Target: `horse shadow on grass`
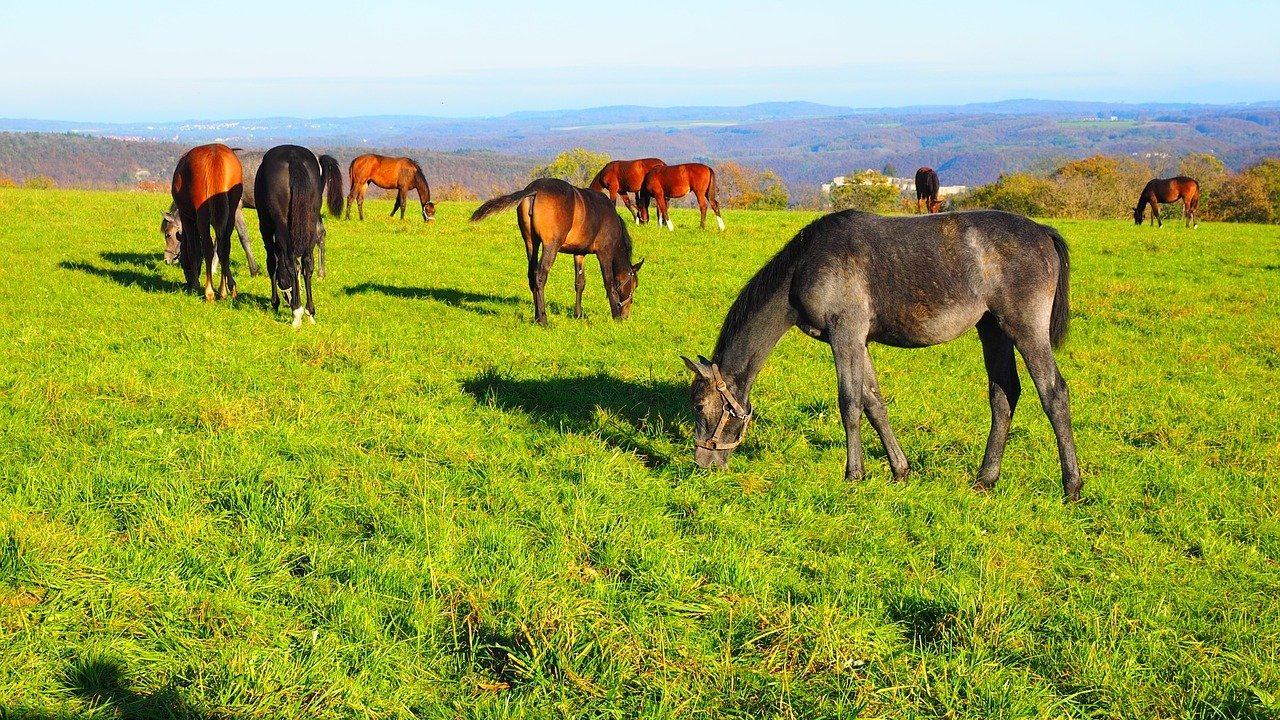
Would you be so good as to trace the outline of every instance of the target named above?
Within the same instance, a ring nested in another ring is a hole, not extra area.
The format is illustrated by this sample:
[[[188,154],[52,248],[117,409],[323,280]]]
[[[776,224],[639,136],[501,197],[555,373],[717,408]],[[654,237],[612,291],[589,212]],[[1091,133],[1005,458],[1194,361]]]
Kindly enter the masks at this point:
[[[171,683],[153,692],[139,691],[132,678],[142,673],[130,673],[121,661],[113,658],[93,657],[81,657],[73,659],[62,678],[62,683],[67,696],[78,699],[86,706],[84,710],[46,709],[6,705],[0,701],[0,718],[22,718],[26,720],[45,720],[85,718],[116,717],[132,720],[210,720],[236,717],[221,710],[210,713],[193,708],[184,698],[179,686]]]
[[[689,387],[662,381],[629,381],[600,373],[585,376],[538,379],[515,379],[504,377],[492,368],[472,379],[463,381],[462,389],[483,404],[490,404],[505,411],[520,412],[549,429],[583,435],[595,435],[614,448],[634,454],[649,468],[656,469],[670,464],[673,460],[667,448],[671,443],[682,445],[688,440],[678,429],[678,423],[688,417]]]
[[[136,288],[148,293],[167,292],[176,292],[185,289],[185,283],[166,279],[152,272],[146,272],[126,267],[110,268],[98,266],[85,261],[61,261],[59,265],[62,269],[81,272],[108,280],[124,287]]]
[[[520,300],[514,297],[467,291],[454,288],[443,288],[400,286],[377,283],[366,282],[357,285],[349,286],[342,290],[348,295],[369,294],[380,294],[392,297],[415,300],[429,300],[483,315],[499,315],[497,311],[487,305],[497,304],[510,305],[518,304]]]

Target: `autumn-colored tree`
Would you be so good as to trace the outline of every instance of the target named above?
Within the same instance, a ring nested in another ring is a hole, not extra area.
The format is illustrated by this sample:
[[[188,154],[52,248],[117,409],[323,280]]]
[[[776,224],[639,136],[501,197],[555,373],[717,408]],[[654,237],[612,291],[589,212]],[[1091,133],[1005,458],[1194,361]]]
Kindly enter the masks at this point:
[[[1262,184],[1268,197],[1272,211],[1272,221],[1280,221],[1280,159],[1272,158],[1265,158],[1257,164],[1245,170],[1244,174],[1257,178]]]
[[[900,191],[883,175],[873,170],[866,170],[846,176],[846,183],[832,187],[830,196],[833,209],[837,211],[849,209],[883,213],[892,211],[897,208]]]
[[[778,175],[771,170],[756,171],[732,161],[727,161],[717,165],[716,174],[717,196],[723,206],[734,209],[785,209],[789,201],[789,196],[786,186]]]
[[[29,189],[34,189],[43,190],[54,189],[58,186],[55,180],[47,175],[39,174],[27,178],[25,182],[25,187]]]
[[[1204,218],[1230,222],[1243,222],[1266,223],[1273,219],[1273,208],[1263,181],[1255,175],[1246,173],[1227,177],[1221,181],[1206,201],[1202,201],[1200,207]]]
[[[454,181],[441,190],[436,191],[438,199],[446,201],[474,201],[479,200],[479,196],[461,183]]]
[[[12,177],[4,173],[0,173],[0,188],[12,188],[16,187],[16,184]]]
[[[1149,170],[1132,159],[1096,155],[1091,157],[1066,163],[1054,171],[1050,177],[1055,186],[1056,196],[1052,210],[1055,217],[1086,218],[1092,217],[1121,218],[1130,216],[1140,190],[1148,180]]]
[[[1055,214],[1058,191],[1054,183],[1048,179],[1034,176],[1024,173],[1013,173],[1000,176],[996,182],[978,187],[962,196],[956,198],[956,206],[962,208],[987,208],[1001,210],[1031,217],[1050,217]]]
[[[608,154],[595,152],[582,148],[576,148],[560,153],[550,164],[532,170],[531,179],[544,178],[558,178],[578,187],[586,187],[598,171],[612,159]]]

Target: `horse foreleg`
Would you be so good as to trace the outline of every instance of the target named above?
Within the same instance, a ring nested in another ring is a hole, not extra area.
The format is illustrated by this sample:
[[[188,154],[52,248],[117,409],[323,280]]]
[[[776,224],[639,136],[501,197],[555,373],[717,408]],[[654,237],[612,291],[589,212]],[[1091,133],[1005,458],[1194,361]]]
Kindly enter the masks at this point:
[[[864,345],[863,362],[863,384],[862,397],[863,409],[870,423],[879,436],[883,446],[895,480],[902,481],[906,479],[910,471],[909,464],[890,426],[887,411],[868,349]]]
[[[573,255],[574,260],[575,280],[575,303],[574,318],[580,318],[584,317],[582,305],[582,297],[586,283],[584,269],[585,255]]]
[[[1065,500],[1079,501],[1082,486],[1071,425],[1069,393],[1066,383],[1059,371],[1046,332],[1043,337],[1035,337],[1017,345],[1035,385],[1043,407],[1052,425],[1057,442],[1062,473],[1062,483]]]
[[[866,331],[857,333],[846,327],[850,322],[838,322],[834,328],[828,328],[829,336],[836,367],[838,386],[838,399],[843,423],[846,434],[847,452],[845,474],[846,481],[854,481],[862,479],[864,472],[860,427],[863,409],[866,344]]]
[[[978,486],[989,489],[994,487],[998,478],[1012,418],[1020,395],[1021,389],[1015,362],[1013,340],[999,326],[993,315],[987,314],[976,325],[983,349],[984,360],[989,382],[989,400],[991,411],[991,425],[982,463],[977,478]]]
[[[674,225],[669,216],[669,209],[665,194],[656,194],[655,199],[660,225],[666,225],[669,231],[674,231]]]

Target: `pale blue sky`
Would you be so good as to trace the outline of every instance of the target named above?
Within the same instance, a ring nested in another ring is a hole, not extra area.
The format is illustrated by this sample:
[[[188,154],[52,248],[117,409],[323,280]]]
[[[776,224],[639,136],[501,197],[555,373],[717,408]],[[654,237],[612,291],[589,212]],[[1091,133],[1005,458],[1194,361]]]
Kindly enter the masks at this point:
[[[98,121],[214,119],[278,116],[315,117],[391,114],[462,116],[621,104],[671,105],[735,105],[766,101],[801,100],[856,107],[979,102],[1016,98],[1134,102],[1250,102],[1280,99],[1280,3],[1249,0],[1144,2],[958,0],[954,2],[759,2],[755,0],[643,3],[509,1],[422,3],[369,0],[297,2],[95,2],[15,0],[0,11],[0,117]]]

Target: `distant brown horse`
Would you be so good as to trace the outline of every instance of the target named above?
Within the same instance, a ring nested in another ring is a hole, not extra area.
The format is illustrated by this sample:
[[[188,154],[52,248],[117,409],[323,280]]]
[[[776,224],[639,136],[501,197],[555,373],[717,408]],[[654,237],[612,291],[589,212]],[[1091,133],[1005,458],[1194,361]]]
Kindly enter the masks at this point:
[[[597,254],[613,318],[620,320],[628,317],[642,262],[631,265],[632,243],[625,224],[616,212],[615,206],[600,193],[575,187],[560,179],[544,178],[535,180],[522,190],[487,201],[472,214],[471,221],[476,222],[518,203],[517,220],[525,243],[528,262],[528,280],[535,306],[535,321],[544,326],[547,322],[544,287],[557,253],[573,254],[575,264],[575,317],[582,318],[582,295],[585,285],[584,263],[586,254]]]
[[[638,224],[641,218],[633,206],[628,193],[638,193],[648,171],[655,167],[662,166],[666,163],[657,157],[632,160],[618,160],[607,163],[596,175],[589,185],[589,189],[601,192],[608,192],[611,201],[616,203],[616,199],[620,194],[624,204]]]
[[[423,221],[433,221],[435,208],[430,197],[430,188],[420,167],[415,161],[406,157],[393,158],[374,154],[366,154],[353,159],[349,169],[351,188],[347,200],[346,219],[350,218],[352,202],[357,205],[360,219],[364,220],[363,203],[368,183],[372,183],[383,189],[395,189],[398,193],[390,216],[395,215],[398,210],[403,221],[409,190],[416,189],[421,203]]]
[[[725,228],[716,194],[716,184],[714,171],[706,165],[699,163],[657,166],[647,173],[637,197],[640,222],[647,222],[649,218],[649,203],[651,197],[657,204],[659,224],[667,226],[669,230],[674,230],[674,225],[670,219],[668,211],[668,200],[681,198],[691,191],[695,194],[701,214],[700,228],[704,228],[708,203],[714,212],[721,231]]]
[[[1144,211],[1147,205],[1151,205],[1152,224],[1162,227],[1159,211],[1159,203],[1172,203],[1181,198],[1187,227],[1198,227],[1198,221],[1195,217],[1200,193],[1197,181],[1184,175],[1168,179],[1153,179],[1147,183],[1140,195],[1138,203],[1134,211],[1135,225],[1141,225],[1144,218]]]
[[[180,255],[187,286],[193,293],[199,290],[200,260],[205,262],[204,292],[206,301],[214,300],[213,273],[220,272],[218,298],[236,297],[235,283],[230,271],[230,244],[236,213],[243,191],[241,162],[228,146],[220,144],[209,144],[192,148],[179,159],[171,183],[171,192],[183,230],[175,234],[175,241],[186,246]],[[175,245],[171,252],[180,252]],[[166,256],[172,250],[166,247]]]
[[[915,183],[917,198],[917,214],[921,214],[921,202],[924,201],[930,214],[939,213],[941,205],[938,197],[940,186],[938,175],[932,168],[927,166],[917,169],[915,176]]]

